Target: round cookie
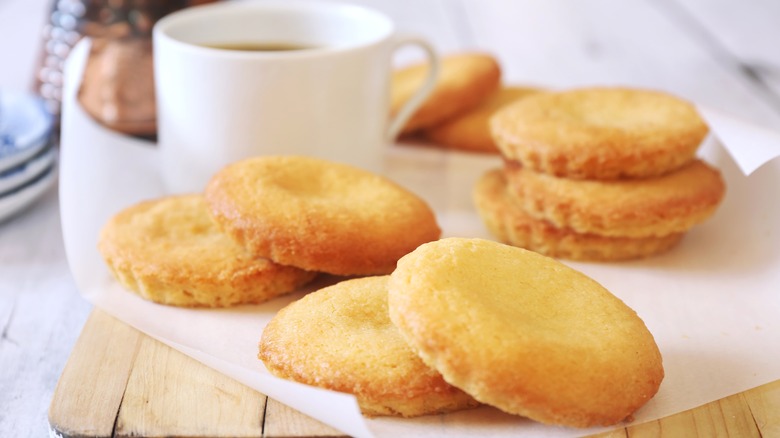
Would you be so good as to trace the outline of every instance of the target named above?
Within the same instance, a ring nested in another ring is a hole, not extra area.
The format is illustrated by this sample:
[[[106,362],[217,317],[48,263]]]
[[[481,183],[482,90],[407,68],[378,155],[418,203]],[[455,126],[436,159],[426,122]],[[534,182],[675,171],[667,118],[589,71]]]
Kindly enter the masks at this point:
[[[655,395],[664,376],[661,355],[652,335],[634,311],[592,279],[552,259],[530,251],[481,239],[448,238],[423,245],[400,260],[389,281],[388,306],[390,318],[405,339],[427,364],[441,373],[446,381],[485,403],[509,413],[522,415],[540,422],[578,427],[615,424],[629,416]]]
[[[591,233],[605,236],[638,238],[652,236],[665,236],[686,231],[710,217],[725,196],[725,184],[719,171],[699,160],[695,160],[676,171],[652,178],[603,181],[560,178],[532,171],[509,163],[506,170],[511,196],[530,216],[548,221],[558,228],[568,228],[579,233]]]
[[[307,384],[355,395],[362,412],[367,415],[395,415],[409,417],[453,411],[477,406],[478,402],[468,395],[446,383],[440,374],[424,364],[412,351],[389,320],[387,308],[387,275],[348,280],[312,293],[282,309],[265,328],[260,343],[258,356],[273,375]]]
[[[491,119],[491,132],[504,156],[532,170],[563,177],[582,179],[612,179],[630,177],[646,177],[660,175],[678,168],[692,160],[708,129],[692,105],[676,97],[660,92],[621,88],[590,88],[534,95],[504,108]]]
[[[422,199],[384,177],[347,165],[308,157],[294,156],[269,156],[246,159],[222,168],[208,183],[205,194],[212,216],[224,231],[255,255],[265,257],[281,264],[339,275],[362,275],[385,274],[392,272],[398,259],[421,244],[438,238],[441,232],[433,212]]]
[[[489,124],[489,118],[500,109],[520,99],[539,92],[538,89],[526,87],[503,87],[494,92],[473,109],[449,119],[444,122],[426,130],[425,135],[436,144],[445,148],[470,152],[500,154],[491,134]]]
[[[473,108],[499,88],[501,73],[499,64],[494,57],[483,53],[462,53],[442,57],[439,76],[432,92],[407,122],[401,133],[406,134],[435,125],[449,118]],[[417,64],[393,71],[391,94],[391,114],[396,114],[401,108],[420,88],[424,82],[428,71],[428,64]]]
[[[252,256],[230,238],[222,234],[210,218],[202,197],[198,195],[184,195],[141,202],[122,211],[110,219],[101,231],[98,248],[119,283],[148,300],[168,305],[218,307],[249,303],[259,303],[294,290],[314,278],[316,273],[274,263],[267,259]]]
[[[618,261],[645,257],[668,251],[681,241],[684,233],[675,233],[660,237],[655,236],[639,238],[615,237],[576,233],[569,229],[558,228],[546,221],[536,219],[528,215],[507,192],[507,182],[503,169],[495,169],[484,174],[475,185],[473,196],[477,211],[490,232],[502,242],[534,251],[552,257],[588,261]]]

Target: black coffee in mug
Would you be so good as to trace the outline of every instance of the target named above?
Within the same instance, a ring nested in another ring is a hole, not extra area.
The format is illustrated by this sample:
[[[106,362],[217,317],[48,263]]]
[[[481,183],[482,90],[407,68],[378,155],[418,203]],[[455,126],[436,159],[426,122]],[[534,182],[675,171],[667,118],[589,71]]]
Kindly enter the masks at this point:
[[[315,48],[315,46],[306,45],[294,43],[276,42],[229,42],[225,43],[203,44],[203,46],[216,49],[253,52],[269,52],[292,51],[306,50]]]

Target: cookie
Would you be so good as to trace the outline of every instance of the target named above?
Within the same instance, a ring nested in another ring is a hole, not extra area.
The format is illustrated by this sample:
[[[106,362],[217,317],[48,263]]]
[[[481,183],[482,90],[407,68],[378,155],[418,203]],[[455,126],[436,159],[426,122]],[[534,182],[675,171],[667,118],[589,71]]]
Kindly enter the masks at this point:
[[[351,166],[314,158],[297,156],[268,156],[243,160],[223,168],[208,183],[205,194],[212,216],[225,232],[256,256],[266,257],[280,264],[339,275],[369,275],[390,273],[399,258],[421,244],[438,238],[441,232],[433,212],[422,199],[386,178]]]
[[[248,303],[259,303],[294,290],[314,278],[316,273],[274,263],[269,260],[252,256],[230,238],[222,234],[210,218],[202,197],[198,195],[183,195],[141,202],[122,211],[110,219],[101,231],[98,248],[112,272],[120,284],[150,301],[177,306],[223,307]]]
[[[615,424],[629,416],[655,395],[664,376],[661,355],[653,337],[637,313],[589,277],[552,259],[527,250],[481,239],[447,238],[423,245],[400,260],[389,281],[388,306],[390,318],[403,337],[424,362],[441,373],[446,381],[486,404],[545,423],[579,427]]]
[[[652,91],[622,88],[589,88],[530,96],[499,111],[491,120],[491,132],[503,155],[510,160],[518,161],[528,169],[563,177],[583,179],[609,179],[657,176],[675,170],[692,160],[698,147],[709,130],[691,104],[668,94]]]
[[[494,169],[484,174],[475,185],[473,196],[477,211],[489,231],[502,242],[527,249],[552,257],[586,261],[614,261],[640,258],[665,252],[677,245],[683,238],[684,233],[675,233],[660,237],[653,236],[640,238],[614,237],[577,233],[569,229],[559,228],[546,221],[533,218],[524,211],[516,200],[507,193],[507,181],[503,169]]]
[[[500,67],[495,58],[490,55],[482,53],[463,53],[446,56],[441,59],[441,68],[433,91],[407,122],[402,130],[402,134],[408,134],[432,126],[475,107],[499,87],[501,74]],[[422,86],[427,76],[429,68],[427,64],[417,64],[394,71],[392,78],[391,114],[395,115],[401,108]]]
[[[500,154],[491,134],[489,124],[489,118],[500,109],[520,99],[539,92],[537,88],[521,87],[503,87],[492,93],[475,108],[428,129],[424,132],[425,136],[439,146],[450,149],[471,152],[495,154]]]
[[[354,395],[363,413],[367,415],[392,415],[408,417],[447,412],[478,406],[474,399],[445,382],[440,374],[424,364],[406,344],[390,321],[387,309],[387,275],[348,280],[312,293],[282,309],[264,329],[259,347],[259,357],[271,373],[277,376],[307,384]]]
[[[653,236],[665,236],[686,231],[709,218],[715,211],[725,195],[725,184],[720,172],[700,160],[695,160],[676,171],[652,178],[615,180],[607,181],[566,179],[536,172],[510,164],[506,170],[511,196],[530,216],[548,221],[558,228],[568,228],[579,233],[591,233],[605,236],[638,238]]]

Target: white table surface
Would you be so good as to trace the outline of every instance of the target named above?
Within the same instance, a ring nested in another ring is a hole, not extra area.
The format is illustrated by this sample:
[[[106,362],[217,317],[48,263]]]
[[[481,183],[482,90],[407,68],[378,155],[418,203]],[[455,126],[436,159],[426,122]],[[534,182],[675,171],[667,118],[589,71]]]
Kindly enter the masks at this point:
[[[397,20],[400,29],[424,35],[443,52],[474,48],[489,50],[499,58],[504,69],[505,82],[559,88],[592,85],[629,85],[662,89],[780,131],[780,2],[773,0],[595,0],[586,2],[574,0],[364,0],[356,1],[385,11]],[[55,187],[25,212],[0,224],[0,436],[23,437],[47,434],[47,409],[58,378],[91,308],[78,294],[65,259],[59,220],[59,204]],[[40,31],[50,6],[47,0],[0,0],[0,89],[30,89],[39,54]]]
[[[47,412],[53,391],[63,367],[91,308],[79,295],[66,263],[59,221],[59,207],[56,186],[32,206],[19,215],[0,224],[0,437],[24,437],[45,436],[47,432]],[[0,0],[0,89],[31,90],[40,53],[41,29],[50,8],[48,0]]]

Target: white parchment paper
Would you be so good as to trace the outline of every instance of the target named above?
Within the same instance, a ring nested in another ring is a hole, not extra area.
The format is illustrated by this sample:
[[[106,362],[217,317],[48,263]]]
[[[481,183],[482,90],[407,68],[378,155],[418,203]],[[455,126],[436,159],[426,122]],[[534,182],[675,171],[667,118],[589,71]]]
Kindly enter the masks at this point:
[[[679,412],[780,378],[780,203],[780,161],[766,162],[780,153],[776,134],[706,109],[702,113],[727,145],[728,149],[712,138],[702,147],[701,156],[721,169],[729,187],[726,199],[714,217],[690,232],[679,247],[662,256],[625,263],[567,263],[597,280],[639,313],[655,337],[664,357],[666,377],[657,396],[634,415],[636,424]],[[88,40],[75,48],[67,64],[62,126],[60,187],[62,223],[67,255],[74,277],[85,299],[128,324],[259,391],[353,436],[519,436],[550,437],[580,435],[597,431],[546,426],[487,407],[452,414],[411,419],[363,419],[352,397],[273,378],[256,358],[258,340],[266,323],[280,308],[318,285],[262,305],[219,310],[176,308],[149,303],[122,289],[111,277],[96,249],[99,230],[110,216],[137,201],[163,195],[155,145],[106,130],[91,120],[79,106],[75,97],[88,51]],[[500,165],[500,159],[412,147],[394,146],[387,151],[386,174],[425,198],[436,211],[445,236],[489,237],[473,208],[470,195],[474,183],[485,170]],[[761,139],[759,151],[751,148]]]

